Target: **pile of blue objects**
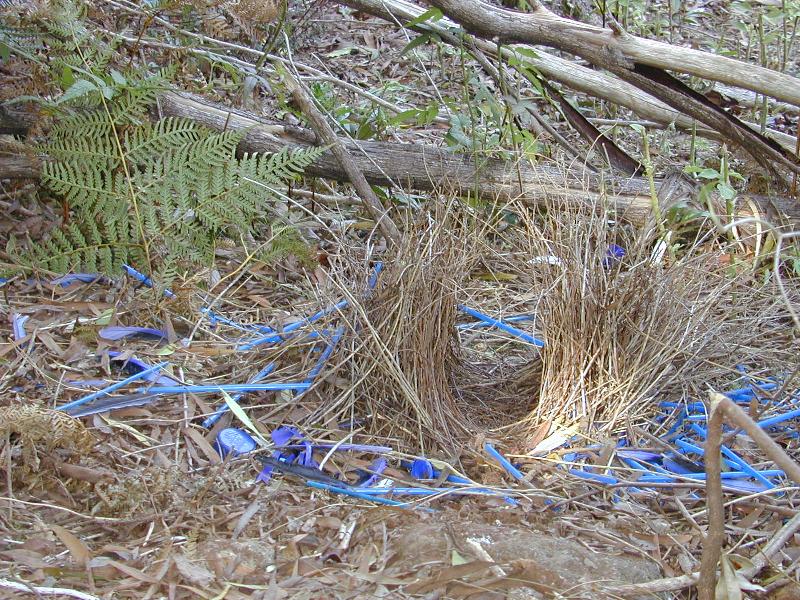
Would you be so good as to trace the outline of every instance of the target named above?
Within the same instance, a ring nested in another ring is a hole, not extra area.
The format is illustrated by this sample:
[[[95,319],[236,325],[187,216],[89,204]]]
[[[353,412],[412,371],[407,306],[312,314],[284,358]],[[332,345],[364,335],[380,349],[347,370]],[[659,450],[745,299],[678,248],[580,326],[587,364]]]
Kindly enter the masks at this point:
[[[659,403],[660,413],[654,421],[667,431],[659,436],[659,449],[639,449],[630,446],[627,439],[620,440],[614,452],[618,465],[604,466],[587,464],[594,452],[568,452],[562,455],[562,464],[573,476],[613,486],[625,487],[632,492],[651,492],[656,487],[647,484],[656,484],[660,487],[681,482],[705,481],[704,448],[707,435],[707,406],[702,402],[665,402]],[[723,431],[722,460],[722,474],[723,490],[736,494],[781,494],[786,480],[784,472],[753,454],[758,450],[745,434],[726,426]],[[797,450],[800,422],[800,389],[773,400],[772,394],[782,387],[777,381],[752,382],[745,387],[730,390],[724,393],[727,397],[751,411],[755,407],[758,413],[767,416],[755,421],[775,439]]]
[[[408,481],[398,481],[384,475],[390,465],[388,455],[392,453],[392,447],[361,444],[311,441],[295,427],[282,426],[272,431],[268,449],[263,447],[247,432],[238,428],[227,428],[220,431],[216,439],[216,448],[222,457],[236,457],[254,453],[263,467],[256,480],[266,484],[276,472],[299,478],[310,487],[377,503],[401,507],[412,506],[411,502],[398,500],[397,497],[411,497],[413,501],[464,496],[492,496],[500,498],[509,505],[517,505],[517,501],[508,495],[514,491],[487,488],[461,475],[442,471],[443,463],[421,457],[399,460],[398,467],[407,473]],[[344,478],[344,473],[338,478],[322,470],[318,457],[321,452],[327,454],[331,452],[368,454],[376,456],[369,467],[348,472],[351,482]],[[486,453],[504,469],[515,475],[509,462],[490,444],[486,444]]]

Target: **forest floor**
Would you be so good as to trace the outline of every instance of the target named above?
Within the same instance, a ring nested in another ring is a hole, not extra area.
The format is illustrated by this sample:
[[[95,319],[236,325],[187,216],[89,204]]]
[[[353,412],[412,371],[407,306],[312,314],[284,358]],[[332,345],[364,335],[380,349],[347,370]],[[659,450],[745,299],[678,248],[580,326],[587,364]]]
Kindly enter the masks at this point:
[[[179,272],[166,295],[130,273],[96,278],[11,277],[1,285],[8,343],[0,345],[1,414],[0,593],[3,597],[124,598],[605,598],[691,597],[709,528],[704,466],[709,390],[727,392],[793,459],[798,457],[798,341],[788,305],[800,306],[800,255],[787,253],[782,290],[777,289],[753,237],[711,236],[709,223],[675,234],[699,242],[681,258],[661,247],[658,231],[641,237],[636,228],[587,213],[543,225],[517,205],[497,211],[471,200],[462,214],[448,194],[388,190],[411,243],[398,258],[370,233],[374,228],[343,184],[310,178],[284,190],[271,212],[300,232],[301,243],[282,249],[273,262],[254,261],[237,244],[219,245],[212,268]],[[321,71],[305,80],[318,104],[352,137],[448,146],[455,152],[503,153],[503,106],[490,80],[459,50],[429,43],[407,51],[409,31],[333,2],[289,3],[292,61]],[[725,429],[725,540],[719,597],[800,598],[797,485],[739,428]],[[227,65],[153,43],[192,44],[195,40],[154,20],[136,44],[121,43],[114,64],[173,65],[179,88],[297,126],[304,123],[278,82],[243,99],[241,78]],[[627,2],[627,27],[634,33],[756,60],[746,6],[738,2],[685,2],[662,24],[674,2]],[[720,170],[719,155],[756,187],[756,166],[710,142],[667,128],[653,128],[649,142],[654,171],[662,175],[694,163]],[[4,237],[40,237],[62,224],[64,207],[30,182],[0,182]],[[178,28],[254,48],[267,31],[237,13],[170,8],[157,15]],[[578,94],[567,96],[633,155],[641,151],[634,117]],[[272,364],[264,383],[312,382],[311,389],[250,392],[240,400],[202,392],[155,395],[146,387],[249,383]],[[86,23],[101,32],[141,32],[144,9],[124,0],[103,0],[88,8]],[[448,398],[419,416],[391,372],[406,351],[441,362],[414,366],[415,385]],[[14,58],[4,65],[2,98],[54,92],[37,68]],[[434,107],[451,121],[406,122],[353,87],[400,106]],[[584,146],[551,102],[529,90],[532,100],[571,147]],[[220,453],[220,431],[274,453],[266,468],[254,454]],[[575,165],[546,134],[528,148],[542,164]],[[53,410],[129,376],[132,384],[69,413]],[[766,124],[788,135],[797,136],[798,112],[772,109]],[[752,582],[741,575],[776,534],[781,540]],[[758,121],[760,104],[721,95],[722,106]],[[280,343],[241,347],[300,322],[302,333]],[[364,342],[372,326],[398,336],[398,349]],[[437,305],[450,300],[503,321],[504,330],[467,311]],[[574,18],[600,22],[594,6],[571,5]],[[392,495],[368,496],[369,485],[403,488]],[[481,226],[455,232],[468,212]],[[426,318],[443,322],[446,334],[425,326]],[[798,69],[793,47],[785,68]],[[204,424],[221,407],[227,409],[218,421]],[[468,136],[452,122],[474,124]],[[614,367],[596,367],[594,352]]]

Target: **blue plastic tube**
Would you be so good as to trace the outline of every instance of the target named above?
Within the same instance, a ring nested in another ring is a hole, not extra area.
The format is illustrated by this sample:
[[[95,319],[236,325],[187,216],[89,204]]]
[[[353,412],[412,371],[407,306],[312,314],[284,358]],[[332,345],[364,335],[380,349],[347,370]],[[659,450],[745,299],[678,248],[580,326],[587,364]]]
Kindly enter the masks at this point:
[[[344,332],[344,327],[340,327],[335,330],[331,340],[328,343],[315,364],[304,381],[306,383],[311,384],[321,371],[324,365],[331,355],[336,346],[340,340]]]
[[[369,496],[378,495],[394,495],[438,496],[453,495],[485,495],[503,497],[502,493],[484,488],[441,488],[391,487],[365,487],[359,489],[364,494]]]
[[[152,279],[127,264],[123,264],[122,267],[128,275],[136,279],[146,286],[152,288],[153,284]],[[165,289],[163,293],[165,297],[172,298],[176,298],[175,294],[169,289]]]
[[[540,348],[544,346],[544,342],[521,330],[463,305],[459,305],[459,310],[466,313],[499,329],[533,345]]]
[[[486,321],[481,320],[471,323],[466,323],[457,325],[457,328],[463,330],[471,330],[486,327],[493,327],[494,325]],[[506,317],[500,320],[501,322],[506,323],[522,322],[535,319],[535,315],[529,314],[524,314],[520,315],[517,315]]]
[[[800,410],[794,410],[762,420],[757,423],[759,427],[766,428],[800,416]]]
[[[524,478],[524,474],[515,467],[503,456],[494,448],[492,444],[486,442],[483,449],[493,458],[511,475],[518,480],[522,480]]]
[[[199,310],[200,312],[205,315],[212,325],[214,325],[218,322],[227,325],[232,328],[242,331],[254,333],[271,334],[276,333],[276,330],[268,326],[255,324],[242,324],[227,318],[214,312],[209,307],[204,307]]]
[[[135,391],[136,393],[161,394],[198,393],[243,392],[272,391],[293,390],[302,391],[311,386],[307,383],[300,383],[296,383],[238,384],[201,385],[163,386],[144,387]]]
[[[595,481],[606,484],[613,485],[619,482],[617,478],[610,476],[594,473],[580,469],[571,468],[567,470],[572,474],[581,478]]]
[[[212,428],[230,409],[228,403],[223,403],[212,414],[203,421],[202,426],[207,429]],[[270,363],[249,380],[250,384],[258,383],[271,374],[276,369],[276,363]],[[232,396],[232,398],[236,403],[241,399],[245,392],[241,392]]]
[[[135,381],[141,380],[151,374],[161,370],[170,364],[167,362],[163,362],[148,369],[138,372],[123,380],[93,393],[58,407],[58,410],[67,411],[83,405],[96,399],[107,395]]]
[[[238,346],[236,350],[243,351],[251,350],[259,345],[280,343],[284,341],[289,334],[332,313],[347,307],[349,303],[347,300],[342,300],[334,305],[319,311],[310,317],[288,324],[282,331],[275,334],[255,339]]]
[[[751,476],[759,481],[769,489],[776,488],[775,484],[761,474],[729,448],[722,444],[720,448],[722,455],[728,459],[729,463],[732,463]],[[690,428],[705,439],[708,433],[701,427],[695,423],[691,423]]]
[[[413,508],[408,503],[381,497],[364,494],[362,489],[357,490],[349,488],[337,487],[327,484],[311,480],[309,480],[305,483],[310,487],[317,489],[324,490],[334,493],[349,496],[376,503],[403,508]],[[422,510],[432,512],[432,509],[423,507]]]

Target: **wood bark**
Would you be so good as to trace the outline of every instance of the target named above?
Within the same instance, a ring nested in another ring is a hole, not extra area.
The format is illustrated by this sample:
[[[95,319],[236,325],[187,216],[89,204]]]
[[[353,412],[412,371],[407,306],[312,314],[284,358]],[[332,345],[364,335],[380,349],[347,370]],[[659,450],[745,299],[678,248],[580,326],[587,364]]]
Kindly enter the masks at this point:
[[[477,195],[491,201],[507,202],[518,201],[533,206],[559,206],[566,209],[594,206],[608,207],[622,219],[639,225],[650,219],[652,206],[648,180],[639,177],[613,178],[551,166],[536,165],[524,160],[516,161],[474,157],[427,145],[344,140],[341,140],[357,167],[371,184],[466,195]],[[305,147],[316,144],[316,137],[308,130],[258,118],[252,114],[217,105],[191,95],[169,92],[159,98],[159,108],[161,116],[176,116],[189,118],[215,130],[233,129],[247,132],[240,149],[247,152],[275,152],[286,146]],[[762,214],[774,219],[784,218],[793,226],[800,225],[800,206],[790,199],[748,196]],[[693,200],[696,189],[679,177],[656,181],[662,208],[677,202]],[[29,156],[0,156],[0,178],[37,176],[38,168]],[[348,178],[335,158],[329,151],[306,170],[306,174],[344,181]]]
[[[606,73],[548,53],[531,45],[521,44],[516,45],[536,52],[534,56],[517,54],[512,47],[501,46],[500,51],[506,60],[512,57],[537,70],[549,81],[556,81],[572,89],[629,109],[641,118],[664,125],[674,124],[676,128],[688,131],[695,130],[699,136],[715,139],[721,139],[718,133],[697,123],[697,121],[628,83]],[[340,4],[377,16],[393,24],[401,24],[411,21],[424,13],[424,8],[406,0],[339,0]],[[458,24],[445,17],[437,21],[427,21],[418,25],[416,29],[441,34],[455,29]],[[774,130],[766,129],[765,134],[789,151],[794,150],[795,142],[793,137]],[[479,50],[492,56],[496,54],[497,47],[495,43],[479,38],[474,38],[473,42]],[[744,123],[752,129],[759,130],[758,124]],[[734,88],[724,87],[725,94],[730,94]],[[790,105],[783,104],[784,110]]]
[[[502,9],[478,0],[432,0],[432,4],[443,10],[451,18],[488,39],[497,38],[506,43],[530,43],[561,49],[591,61],[631,68],[636,64],[683,73],[744,88],[800,106],[800,80],[773,70],[715,54],[638,37],[608,28],[603,28],[560,17],[540,5],[528,13]]]
[[[546,45],[579,56],[604,69],[680,111],[707,125],[732,142],[746,150],[777,177],[786,180],[785,171],[800,173],[800,161],[778,144],[753,130],[666,72],[669,69],[747,88],[800,106],[800,80],[774,71],[725,57],[632,36],[620,30],[605,29],[558,17],[540,5],[530,14],[501,9],[477,0],[431,0],[433,4],[470,31],[481,37],[498,40],[504,43],[525,43]]]

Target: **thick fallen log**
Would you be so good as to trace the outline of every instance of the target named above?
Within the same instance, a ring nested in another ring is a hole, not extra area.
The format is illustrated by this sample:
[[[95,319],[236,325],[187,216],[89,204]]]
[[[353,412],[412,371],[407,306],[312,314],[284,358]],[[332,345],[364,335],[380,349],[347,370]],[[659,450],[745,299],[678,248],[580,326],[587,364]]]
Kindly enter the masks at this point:
[[[534,206],[573,209],[588,206],[608,207],[618,218],[641,225],[651,217],[652,204],[649,182],[641,177],[618,178],[552,166],[533,164],[526,160],[512,161],[459,154],[429,145],[342,140],[355,163],[371,184],[399,188],[477,196],[502,203],[519,201]],[[234,130],[247,132],[239,149],[244,152],[275,152],[286,146],[304,147],[317,144],[314,134],[309,130],[262,119],[246,112],[214,104],[192,95],[170,92],[159,97],[160,115],[190,118],[214,130]],[[784,219],[793,225],[800,225],[800,205],[789,199],[748,196],[761,216],[775,220]],[[672,177],[656,181],[659,200],[662,210],[678,202],[695,200],[696,191],[692,183],[681,177]],[[347,177],[335,157],[329,151],[305,171],[309,174],[347,182]],[[0,153],[0,179],[16,176],[6,168],[8,164]],[[27,158],[16,156],[14,169],[19,172],[19,162]],[[753,211],[745,211],[742,216],[750,216]]]
[[[498,8],[477,0],[432,0],[432,4],[477,36],[509,43],[541,44],[574,54],[610,72],[677,110],[704,123],[731,142],[743,148],[778,179],[787,182],[786,172],[800,173],[800,160],[775,142],[755,131],[705,98],[669,73],[667,69],[743,87],[800,106],[800,80],[781,73],[722,56],[645,39],[628,34],[615,25],[612,31],[559,17],[536,2],[531,13],[522,13]]]
[[[532,45],[498,46],[495,42],[471,36],[470,41],[489,56],[496,56],[498,50],[506,60],[520,61],[528,67],[533,67],[549,81],[556,81],[570,88],[630,109],[640,118],[664,125],[674,124],[678,129],[695,132],[702,137],[713,139],[723,139],[716,131],[704,127],[694,119],[667,105],[629,83],[606,73],[548,53]],[[339,0],[340,4],[374,15],[396,25],[414,20],[425,12],[425,8],[406,0]],[[413,27],[418,30],[442,34],[459,26],[446,17],[435,21],[429,19]],[[789,151],[793,151],[795,147],[795,137],[767,128],[764,133]],[[740,99],[756,97],[755,93],[717,84],[716,88]],[[774,106],[775,110],[797,112],[797,108],[785,103]],[[746,122],[747,126],[755,130],[760,130],[759,124]],[[517,53],[516,48],[524,48],[531,51],[524,54]]]

